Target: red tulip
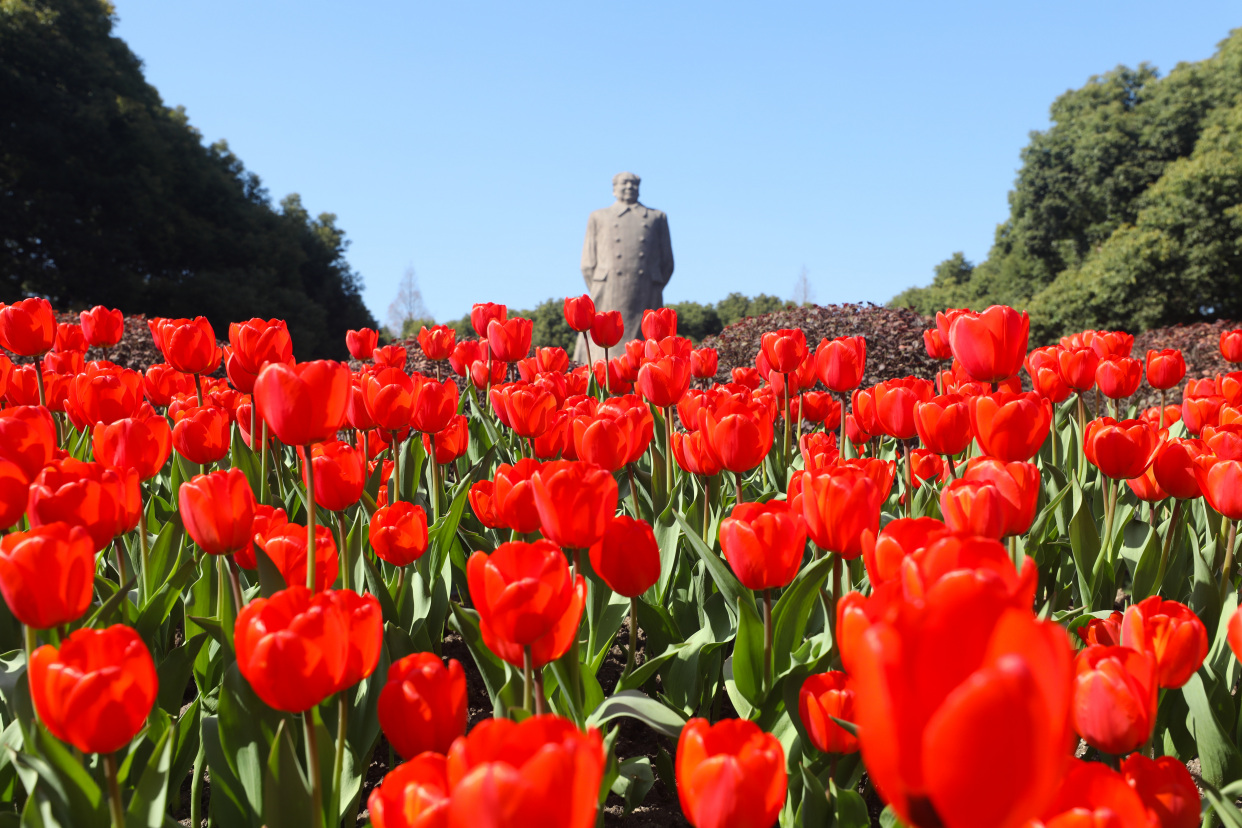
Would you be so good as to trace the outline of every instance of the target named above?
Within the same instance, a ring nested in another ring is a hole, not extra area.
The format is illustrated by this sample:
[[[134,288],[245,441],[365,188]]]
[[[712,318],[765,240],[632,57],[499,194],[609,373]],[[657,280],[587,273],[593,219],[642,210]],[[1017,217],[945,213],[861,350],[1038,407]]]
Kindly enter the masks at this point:
[[[50,462],[35,478],[29,490],[26,514],[33,528],[58,521],[85,528],[90,535],[96,551],[104,549],[115,537],[134,528],[138,523],[140,512],[139,480],[136,471],[110,469],[99,463],[88,463],[67,458]]]
[[[678,322],[676,310],[668,307],[664,307],[657,309],[644,310],[641,321],[641,329],[643,338],[647,340],[657,340],[676,335]]]
[[[486,340],[488,336],[488,329],[491,321],[495,320],[503,324],[508,318],[506,305],[491,303],[474,303],[470,315],[472,327],[479,337]]]
[[[177,452],[191,462],[201,464],[215,463],[227,455],[230,448],[230,420],[228,412],[211,405],[203,407],[194,406],[177,412],[171,436],[173,446]]]
[[[346,330],[346,345],[350,354],[355,360],[370,360],[378,343],[378,333],[375,329],[364,328],[357,330]]]
[[[758,370],[755,368],[747,366],[739,366],[732,369],[731,374],[733,383],[743,386],[752,391],[756,390],[763,384],[763,379]]]
[[[984,481],[994,486],[1006,502],[1006,519],[1003,534],[1007,536],[1020,535],[1027,532],[1034,520],[1041,489],[1041,480],[1038,467],[1031,463],[1019,462],[1006,463],[992,457],[975,457],[968,462],[963,478],[969,480]]]
[[[634,598],[641,595],[659,580],[661,569],[660,552],[651,526],[645,521],[632,518],[626,515],[619,515],[611,518],[601,539],[590,547],[589,556],[593,570],[615,592],[627,598]]]
[[[1203,397],[1188,397],[1184,398],[1181,409],[1182,418],[1188,432],[1193,435],[1199,434],[1205,426],[1218,425],[1221,409],[1225,403],[1224,397],[1214,395]]]
[[[253,540],[253,529],[256,501],[245,475],[238,467],[230,470],[198,475],[182,485],[178,492],[179,509],[187,533],[205,553],[213,555],[229,554],[249,547]]]
[[[667,408],[675,405],[688,390],[691,377],[689,360],[673,356],[666,356],[645,363],[638,371],[637,388],[644,399],[660,408]]]
[[[448,828],[451,789],[448,782],[446,757],[438,753],[424,752],[387,773],[379,785],[372,789],[367,801],[371,822],[374,828]]]
[[[914,422],[921,442],[928,450],[941,455],[957,455],[968,447],[973,437],[970,421],[970,403],[957,395],[942,395],[916,403],[913,413]]]
[[[357,503],[361,497],[366,481],[365,463],[360,450],[343,441],[331,440],[315,444],[310,450],[314,476],[314,499],[317,506],[332,511],[341,511]],[[305,470],[305,450],[299,447],[303,468],[303,485],[307,485]]]
[[[541,460],[568,459],[577,459],[574,449],[572,435],[570,429],[570,415],[564,411],[557,411],[549,419],[549,426],[545,432],[532,440],[532,446],[535,456]]]
[[[779,741],[750,720],[724,719],[712,725],[705,719],[693,718],[682,727],[676,754],[676,781],[682,809],[693,828],[772,828],[786,799],[787,783],[784,752]]]
[[[1141,382],[1143,374],[1143,365],[1142,361],[1128,357],[1111,356],[1100,360],[1096,374],[1096,381],[1101,393],[1111,399],[1124,399],[1134,394]]]
[[[1130,479],[1142,475],[1152,463],[1160,446],[1161,437],[1153,427],[1139,420],[1124,420],[1119,422],[1109,417],[1104,417],[1088,423],[1084,441],[1084,452],[1088,461],[1097,467],[1107,477],[1114,479]]]
[[[282,509],[265,504],[257,504],[254,511],[251,542],[233,553],[235,563],[242,569],[253,570],[257,568],[257,558],[256,551],[257,545],[264,542],[269,534],[274,534],[279,527],[288,524],[287,513]]]
[[[429,541],[427,518],[424,508],[405,501],[398,502],[378,508],[372,517],[369,526],[369,540],[378,557],[395,566],[404,567],[419,559],[427,550]]]
[[[56,321],[50,302],[46,299],[37,297],[20,300],[12,304],[0,304],[0,347],[20,356],[33,356],[42,354],[50,350],[55,342],[56,330]]]
[[[90,606],[93,595],[93,579],[95,568],[95,549],[89,534],[81,527],[57,522],[0,537],[0,592],[13,615],[23,624],[36,629],[47,629],[70,623],[80,618]]]
[[[1151,407],[1144,410],[1139,418],[1162,430],[1170,427],[1181,419],[1181,406],[1168,405],[1162,410],[1158,407]]]
[[[384,431],[398,431],[410,424],[413,409],[414,395],[414,381],[403,370],[395,368],[383,368],[362,374],[361,383],[362,395],[367,411],[375,425]]]
[[[799,692],[799,716],[813,746],[822,753],[845,754],[855,753],[859,750],[858,739],[832,720],[854,721],[855,694],[848,684],[848,677],[844,672],[831,671],[809,675],[804,681]]]
[[[1045,811],[1043,819],[1031,824],[1045,828],[1121,828],[1164,828],[1152,812],[1148,811],[1142,799],[1121,775],[1104,764],[1073,759],[1066,775],[1055,798]],[[1196,808],[1196,826],[1198,813]]]
[[[792,400],[791,415],[795,419],[800,415],[805,422],[821,424],[825,431],[834,432],[840,426],[841,404],[827,392],[807,392]]]
[[[69,405],[81,421],[89,425],[111,422],[133,416],[143,398],[143,375],[135,371],[124,369],[107,362],[93,362],[85,366],[84,371],[69,379]]]
[[[1063,347],[1058,349],[1057,356],[1061,375],[1070,388],[1078,392],[1090,390],[1095,385],[1100,358],[1094,349],[1088,346],[1071,348]]]
[[[567,324],[571,330],[579,333],[589,331],[596,316],[596,310],[590,295],[584,294],[579,297],[567,297],[564,301],[564,316]]]
[[[1072,655],[1064,630],[1054,622],[1035,619],[1027,596],[1017,599],[994,571],[963,569],[956,563],[940,579],[924,585],[921,599],[894,602],[849,645],[850,606],[837,626],[854,690],[859,743],[869,776],[904,823],[920,825],[1018,828],[1040,814],[1055,794],[1072,749],[1069,719]],[[976,755],[985,749],[990,757],[988,763],[963,763],[952,758]],[[962,548],[966,542],[946,537],[927,550],[944,545]],[[1007,555],[999,542],[974,540],[992,546],[1003,561]]]
[[[1242,330],[1221,331],[1219,343],[1221,353],[1225,360],[1232,363],[1242,362]]]
[[[1242,422],[1227,425],[1215,426],[1205,426],[1202,432],[1200,442],[1205,446],[1207,451],[1220,459],[1233,460],[1242,460]]]
[[[594,727],[582,732],[568,719],[551,714],[531,717],[520,723],[505,719],[489,719],[481,722],[450,748],[447,759],[447,775],[451,788],[448,824],[456,828],[483,826],[490,828],[524,828],[529,825],[544,828],[591,828],[596,822],[600,788],[606,760],[602,737]]]
[[[1021,394],[999,392],[973,398],[970,411],[972,427],[983,452],[1007,462],[1028,461],[1037,454],[1048,435],[1052,420],[1052,410],[1050,402],[1032,393]]]
[[[1180,350],[1168,348],[1159,351],[1149,350],[1146,356],[1146,374],[1149,385],[1158,390],[1166,390],[1175,386],[1184,378],[1187,368],[1184,358]]]
[[[795,328],[765,332],[761,338],[761,353],[766,359],[772,370],[785,374],[795,371],[807,356],[807,344],[805,334],[801,329]]]
[[[756,591],[783,587],[792,582],[800,567],[805,549],[807,530],[801,515],[790,511],[789,504],[784,501],[770,501],[766,503],[742,503],[735,506],[730,515],[720,523],[720,540],[723,553],[740,582],[749,589]]]
[[[513,318],[506,321],[493,320],[488,324],[487,337],[493,358],[505,362],[515,362],[527,356],[530,350],[533,325],[532,320],[521,318]]]
[[[679,467],[685,472],[707,477],[720,473],[722,467],[703,431],[697,431],[689,433],[674,432],[672,445],[674,457]]]
[[[379,368],[393,368],[404,371],[408,360],[408,353],[405,347],[394,344],[374,348],[371,358],[373,365]]]
[[[964,535],[974,535],[996,539],[1004,536],[1010,507],[997,487],[986,481],[959,478],[950,482],[940,493],[940,506],[947,526],[954,532]]]
[[[799,449],[804,461],[804,467],[806,471],[811,472],[835,467],[840,456],[835,435],[824,432],[812,432],[802,436],[799,442]]]
[[[435,446],[434,453],[436,462],[442,465],[452,462],[465,454],[469,446],[469,431],[468,418],[464,415],[457,415],[452,418],[447,426],[435,434]],[[432,451],[430,435],[423,433],[422,438],[425,451],[430,455]]]
[[[714,378],[718,370],[718,354],[716,349],[704,347],[691,351],[690,364],[692,377],[703,379]]]
[[[866,339],[861,336],[835,338],[830,341],[824,338],[816,350],[816,372],[820,380],[829,390],[839,393],[850,391],[858,387],[862,380],[866,365]]]
[[[114,309],[110,310],[100,306],[95,306],[89,310],[80,312],[79,317],[84,335],[89,345],[93,347],[109,348],[119,343],[124,329],[124,319],[121,311]]]
[[[446,379],[442,382],[428,377],[415,382],[412,400],[411,424],[416,430],[426,433],[436,433],[446,428],[457,414],[458,400],[458,387],[452,379]]]
[[[887,495],[865,471],[850,466],[807,474],[803,480],[802,510],[809,536],[821,549],[837,553],[849,561],[862,555],[862,536],[867,532],[874,534],[879,528],[880,508]]]
[[[1242,461],[1234,460],[1220,460],[1209,454],[1205,454],[1196,461],[1195,474],[1198,485],[1205,499],[1212,508],[1230,520],[1242,520]]]
[[[713,455],[719,460],[722,468],[735,473],[747,472],[762,463],[771,449],[774,436],[772,416],[762,405],[733,398],[725,401],[713,410],[704,414],[701,430],[705,435]]]
[[[1135,753],[1121,761],[1121,771],[1130,787],[1136,792],[1148,810],[1155,815],[1160,828],[1196,828],[1200,823],[1200,797],[1198,789],[1185,764],[1170,755],[1153,760],[1140,753]]]
[[[262,701],[273,709],[298,714],[316,706],[333,694],[353,686],[374,671],[382,649],[383,623],[377,598],[344,590],[311,593],[305,586],[295,585],[266,598],[256,598],[240,610],[236,620],[234,641],[239,671]]]
[[[1121,644],[1152,656],[1156,663],[1157,679],[1161,688],[1181,688],[1202,664],[1207,655],[1209,647],[1207,631],[1201,620],[1186,606],[1176,601],[1162,599],[1158,596],[1152,596],[1127,608],[1121,624]]]
[[[444,325],[433,325],[430,329],[425,326],[421,326],[418,336],[419,345],[427,359],[434,361],[447,360],[454,350],[456,345],[456,331]]]
[[[55,737],[85,753],[111,754],[127,745],[145,725],[157,697],[158,679],[154,663],[146,646],[133,628],[120,624],[102,629],[83,628],[72,632],[58,648],[46,644],[32,653],[28,671],[30,694],[40,720]]]
[[[45,374],[51,373],[62,374],[71,379],[74,375],[82,372],[85,368],[84,351],[58,351],[54,350],[43,355],[40,361]]]
[[[467,724],[467,685],[463,668],[457,660],[449,659],[447,663],[433,653],[421,652],[398,659],[389,667],[385,684],[379,695],[377,710],[380,726],[395,751],[404,758],[412,758],[425,751],[443,754],[448,752],[455,739],[465,735]]]
[[[164,363],[159,363],[148,368],[144,376],[143,389],[144,393],[151,405],[163,407],[169,405],[173,397],[182,394],[192,393],[194,389],[194,382],[192,376],[176,370]]]
[[[308,529],[304,525],[284,523],[280,524],[269,524],[265,537],[255,539],[276,567],[287,585],[305,584],[307,579]],[[315,556],[315,593],[328,590],[335,582],[339,573],[339,557],[332,530],[318,523],[315,528],[316,537]]]
[[[900,577],[903,561],[919,552],[950,532],[942,521],[929,517],[917,518],[900,518],[890,521],[876,537],[865,533],[862,539],[864,564],[873,588]]]
[[[964,314],[953,321],[949,334],[950,345],[954,355],[961,363],[967,374],[976,381],[988,383],[998,382],[1018,374],[1026,355],[1029,332],[1029,315],[1004,305],[994,305],[979,314]]]
[[[0,459],[13,463],[20,469],[25,482],[33,480],[46,465],[51,462],[57,450],[57,427],[48,409],[37,405],[19,405],[0,410]]]
[[[522,437],[531,438],[541,435],[548,429],[558,406],[555,396],[545,388],[522,381],[492,386],[489,396],[493,409],[501,422]]]
[[[916,377],[907,377],[903,379],[894,379],[879,383],[872,390],[872,396],[875,402],[877,421],[884,433],[900,440],[910,440],[918,434],[915,412],[916,406],[931,399],[935,393],[932,383]]]
[[[53,352],[62,352],[81,353],[86,351],[88,347],[83,331],[80,325],[69,323],[58,323],[56,333]]]
[[[590,328],[592,342],[603,348],[611,348],[617,345],[622,339],[624,335],[624,322],[620,311],[597,312]]]
[[[480,361],[487,362],[486,343],[479,340],[458,341],[449,357],[449,364],[454,373],[462,377],[469,377],[471,365]]]
[[[1227,623],[1227,642],[1235,657],[1242,662],[1242,608],[1238,608],[1230,617]]]
[[[1062,349],[1056,346],[1035,349],[1029,353],[1025,362],[1025,366],[1031,378],[1033,389],[1037,395],[1054,403],[1061,403],[1070,396],[1071,388],[1064,377],[1059,358]],[[1093,372],[1090,380],[1094,382]],[[1093,359],[1095,353],[1091,352]]]
[[[166,362],[176,370],[189,374],[200,374],[211,373],[219,366],[222,354],[216,340],[213,328],[206,318],[201,316],[194,319],[173,319],[155,318],[147,321],[157,348],[163,353]]]
[[[1149,655],[1124,646],[1089,646],[1077,656],[1074,690],[1073,721],[1075,731],[1090,745],[1106,753],[1123,756],[1138,748],[1148,739],[1155,724],[1158,686],[1156,661]]]
[[[1122,612],[1114,611],[1106,618],[1092,618],[1075,630],[1078,636],[1086,645],[1120,646],[1121,642],[1121,625],[1123,618]]]
[[[351,385],[349,370],[341,363],[323,360],[288,365],[272,363],[263,368],[255,383],[254,400],[259,415],[281,441],[289,445],[304,445],[333,438],[344,424]]]
[[[26,509],[30,480],[18,464],[0,456],[0,531],[9,529],[21,520]]]
[[[286,324],[283,320],[254,318],[242,323],[231,323],[229,327],[229,341],[241,367],[246,373],[257,376],[265,364],[275,362],[289,364],[293,364],[292,342]]]
[[[923,331],[923,338],[926,352],[931,359],[943,361],[952,359],[952,352],[946,337],[943,337],[937,327]]]
[[[531,486],[542,532],[548,538],[558,545],[569,549],[587,549],[603,537],[617,506],[618,488],[616,481],[608,471],[583,462],[555,461],[544,464],[531,478]]]
[[[575,417],[570,425],[574,452],[578,459],[611,471],[618,471],[630,461],[633,432],[633,425],[629,419],[615,416],[612,412],[605,412],[590,416]]]
[[[532,477],[542,467],[538,460],[523,458],[513,465],[501,464],[494,474],[495,487],[492,495],[495,513],[501,524],[521,534],[529,534],[540,529],[541,525],[540,515],[536,508]]]

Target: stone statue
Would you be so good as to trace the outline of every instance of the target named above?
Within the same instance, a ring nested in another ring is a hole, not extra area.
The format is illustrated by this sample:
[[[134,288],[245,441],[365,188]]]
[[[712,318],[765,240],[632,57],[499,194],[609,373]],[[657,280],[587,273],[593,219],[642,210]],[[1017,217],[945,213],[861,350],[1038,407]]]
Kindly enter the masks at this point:
[[[613,177],[613,191],[616,201],[612,206],[592,212],[589,217],[582,256],[581,267],[587,288],[598,312],[619,310],[624,320],[624,341],[641,337],[640,324],[644,310],[663,307],[663,288],[673,273],[674,265],[667,216],[661,211],[649,208],[638,202],[640,177],[623,171]],[[583,342],[579,337],[575,359],[585,363],[586,357]]]

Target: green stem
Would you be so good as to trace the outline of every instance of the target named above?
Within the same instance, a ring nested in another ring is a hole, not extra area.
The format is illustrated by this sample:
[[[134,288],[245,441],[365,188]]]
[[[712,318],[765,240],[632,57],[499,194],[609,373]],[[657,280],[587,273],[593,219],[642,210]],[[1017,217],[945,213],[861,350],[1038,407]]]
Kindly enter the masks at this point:
[[[764,652],[763,675],[763,686],[765,693],[771,688],[772,678],[773,633],[772,616],[772,591],[770,587],[763,591]]]
[[[29,669],[33,653],[38,647],[37,630],[28,624],[23,624],[24,640],[24,645],[27,669]],[[40,718],[37,709],[32,704],[33,720],[36,724]]]
[[[743,501],[743,488],[741,474],[740,472],[734,472],[735,492],[735,505],[740,505]]]
[[[621,678],[628,676],[633,670],[636,663],[637,634],[638,630],[637,609],[637,599],[631,596],[630,601],[629,624],[629,647],[626,664]]]
[[[846,427],[846,416],[847,396],[843,392],[841,395],[839,433],[840,431],[838,450],[841,458],[848,458]]]
[[[905,515],[908,518],[912,516],[912,509],[914,493],[913,476],[913,466],[911,444],[909,440],[903,441],[905,452],[906,478],[906,492]]]
[[[1163,542],[1159,567],[1155,585],[1156,590],[1160,589],[1166,574],[1172,547],[1178,528],[1181,513],[1182,503],[1181,499],[1176,499],[1171,516],[1170,525]]]
[[[1220,588],[1222,603],[1233,587],[1232,581],[1234,558],[1234,547],[1236,542],[1238,521],[1230,521]]]
[[[665,408],[665,466],[666,488],[668,495],[670,501],[672,497],[673,487],[673,467],[672,442],[673,421],[672,414],[673,408],[670,406]]]
[[[526,645],[523,649],[524,658],[523,669],[524,686],[523,707],[527,712],[533,712],[533,673],[531,645]]]
[[[339,548],[343,564],[342,569],[342,584],[344,589],[348,590],[352,589],[352,574],[353,564],[346,530],[344,512],[337,512],[337,518],[339,539]]]
[[[348,690],[343,690],[338,695],[338,723],[333,772],[333,786],[330,796],[329,819],[335,819],[340,810],[341,783],[342,779],[349,711],[349,707],[346,696]]]
[[[428,434],[431,449],[429,459],[432,482],[431,500],[433,519],[433,523],[439,519],[440,511],[440,471],[439,464],[436,458],[436,434]]]
[[[308,773],[311,783],[312,815],[312,828],[324,828],[324,813],[316,732],[312,720],[312,709],[304,712],[303,716],[308,764]]]
[[[204,397],[202,387],[201,374],[197,373],[193,374],[195,382],[198,404],[200,408],[204,405]]]
[[[40,358],[35,361],[38,396],[40,405],[46,407],[46,396],[42,365],[42,359]]]
[[[150,582],[149,549],[148,527],[146,515],[146,502],[144,484],[139,482],[139,498],[140,506],[137,530],[140,552],[141,576],[140,582],[141,586],[140,597],[144,604],[151,594],[152,586]]]
[[[836,638],[836,607],[841,595],[842,583],[841,579],[842,571],[842,561],[841,556],[834,552],[833,556],[832,573],[833,584],[832,597],[826,608],[830,632],[834,646],[839,650]]]
[[[704,494],[702,504],[702,525],[701,536],[704,543],[710,548],[712,545],[708,538],[708,534],[710,530],[711,496],[712,477],[706,475],[703,479],[704,489]]]
[[[316,550],[315,513],[314,478],[312,454],[312,445],[308,444],[305,449],[304,460],[306,476],[307,502],[308,506],[307,517],[307,532],[306,587],[314,593],[316,582]]]
[[[258,451],[260,456],[260,502],[266,504],[270,501],[270,482],[268,476],[267,424],[265,420],[261,420],[259,426],[261,432]]]
[[[107,781],[109,804],[113,828],[125,828],[126,820],[118,777],[118,769],[115,754],[109,753],[102,756]]]
[[[239,568],[234,557],[230,555],[227,561],[227,568],[229,580],[235,606],[234,611],[239,613],[244,604],[240,583]]]
[[[200,738],[199,744],[193,766],[194,772],[191,789],[190,816],[190,825],[200,828],[202,824],[201,811],[201,787],[204,774],[205,752],[205,742]]]
[[[789,373],[784,374],[784,424],[782,457],[787,468],[790,463],[791,416],[791,410],[789,388]]]
[[[407,566],[398,567],[397,593],[395,597],[395,604],[398,616],[401,614],[405,592],[404,586],[406,578]]]
[[[392,470],[388,484],[388,501],[390,505],[396,502],[399,497],[399,468],[397,448],[398,444],[398,439],[396,430],[390,433],[390,453],[393,465]]]

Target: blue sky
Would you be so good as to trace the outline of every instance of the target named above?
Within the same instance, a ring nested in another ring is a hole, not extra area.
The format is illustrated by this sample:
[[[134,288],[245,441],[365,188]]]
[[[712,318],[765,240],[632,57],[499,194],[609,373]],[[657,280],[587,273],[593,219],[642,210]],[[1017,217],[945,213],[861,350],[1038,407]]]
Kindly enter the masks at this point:
[[[584,291],[578,265],[588,212],[611,204],[610,176],[623,169],[643,176],[641,201],[668,213],[677,268],[664,299],[714,301],[733,291],[789,296],[804,266],[818,302],[885,301],[907,286],[929,282],[934,265],[958,249],[977,262],[987,253],[1030,130],[1046,128],[1048,107],[1058,94],[1120,64],[1154,63],[1164,74],[1178,62],[1206,59],[1242,17],[1237,3],[1196,1],[1192,13],[1167,2],[919,3],[553,3],[116,0],[118,33],[145,62],[146,75],[170,105],[183,105],[207,142],[223,138],[277,198],[296,190],[312,212],[333,211],[352,242],[348,259],[366,281],[366,302],[382,324],[402,273],[413,265],[427,306],[439,320],[460,317],[477,300],[519,307]]]

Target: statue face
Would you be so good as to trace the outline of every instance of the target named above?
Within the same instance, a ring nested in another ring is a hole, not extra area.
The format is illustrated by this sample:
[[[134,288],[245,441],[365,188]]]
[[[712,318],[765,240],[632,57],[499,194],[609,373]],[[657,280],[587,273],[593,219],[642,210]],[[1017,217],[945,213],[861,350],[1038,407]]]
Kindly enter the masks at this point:
[[[627,204],[632,204],[637,202],[639,193],[639,182],[635,179],[626,177],[618,180],[614,187],[614,196],[620,201]]]

